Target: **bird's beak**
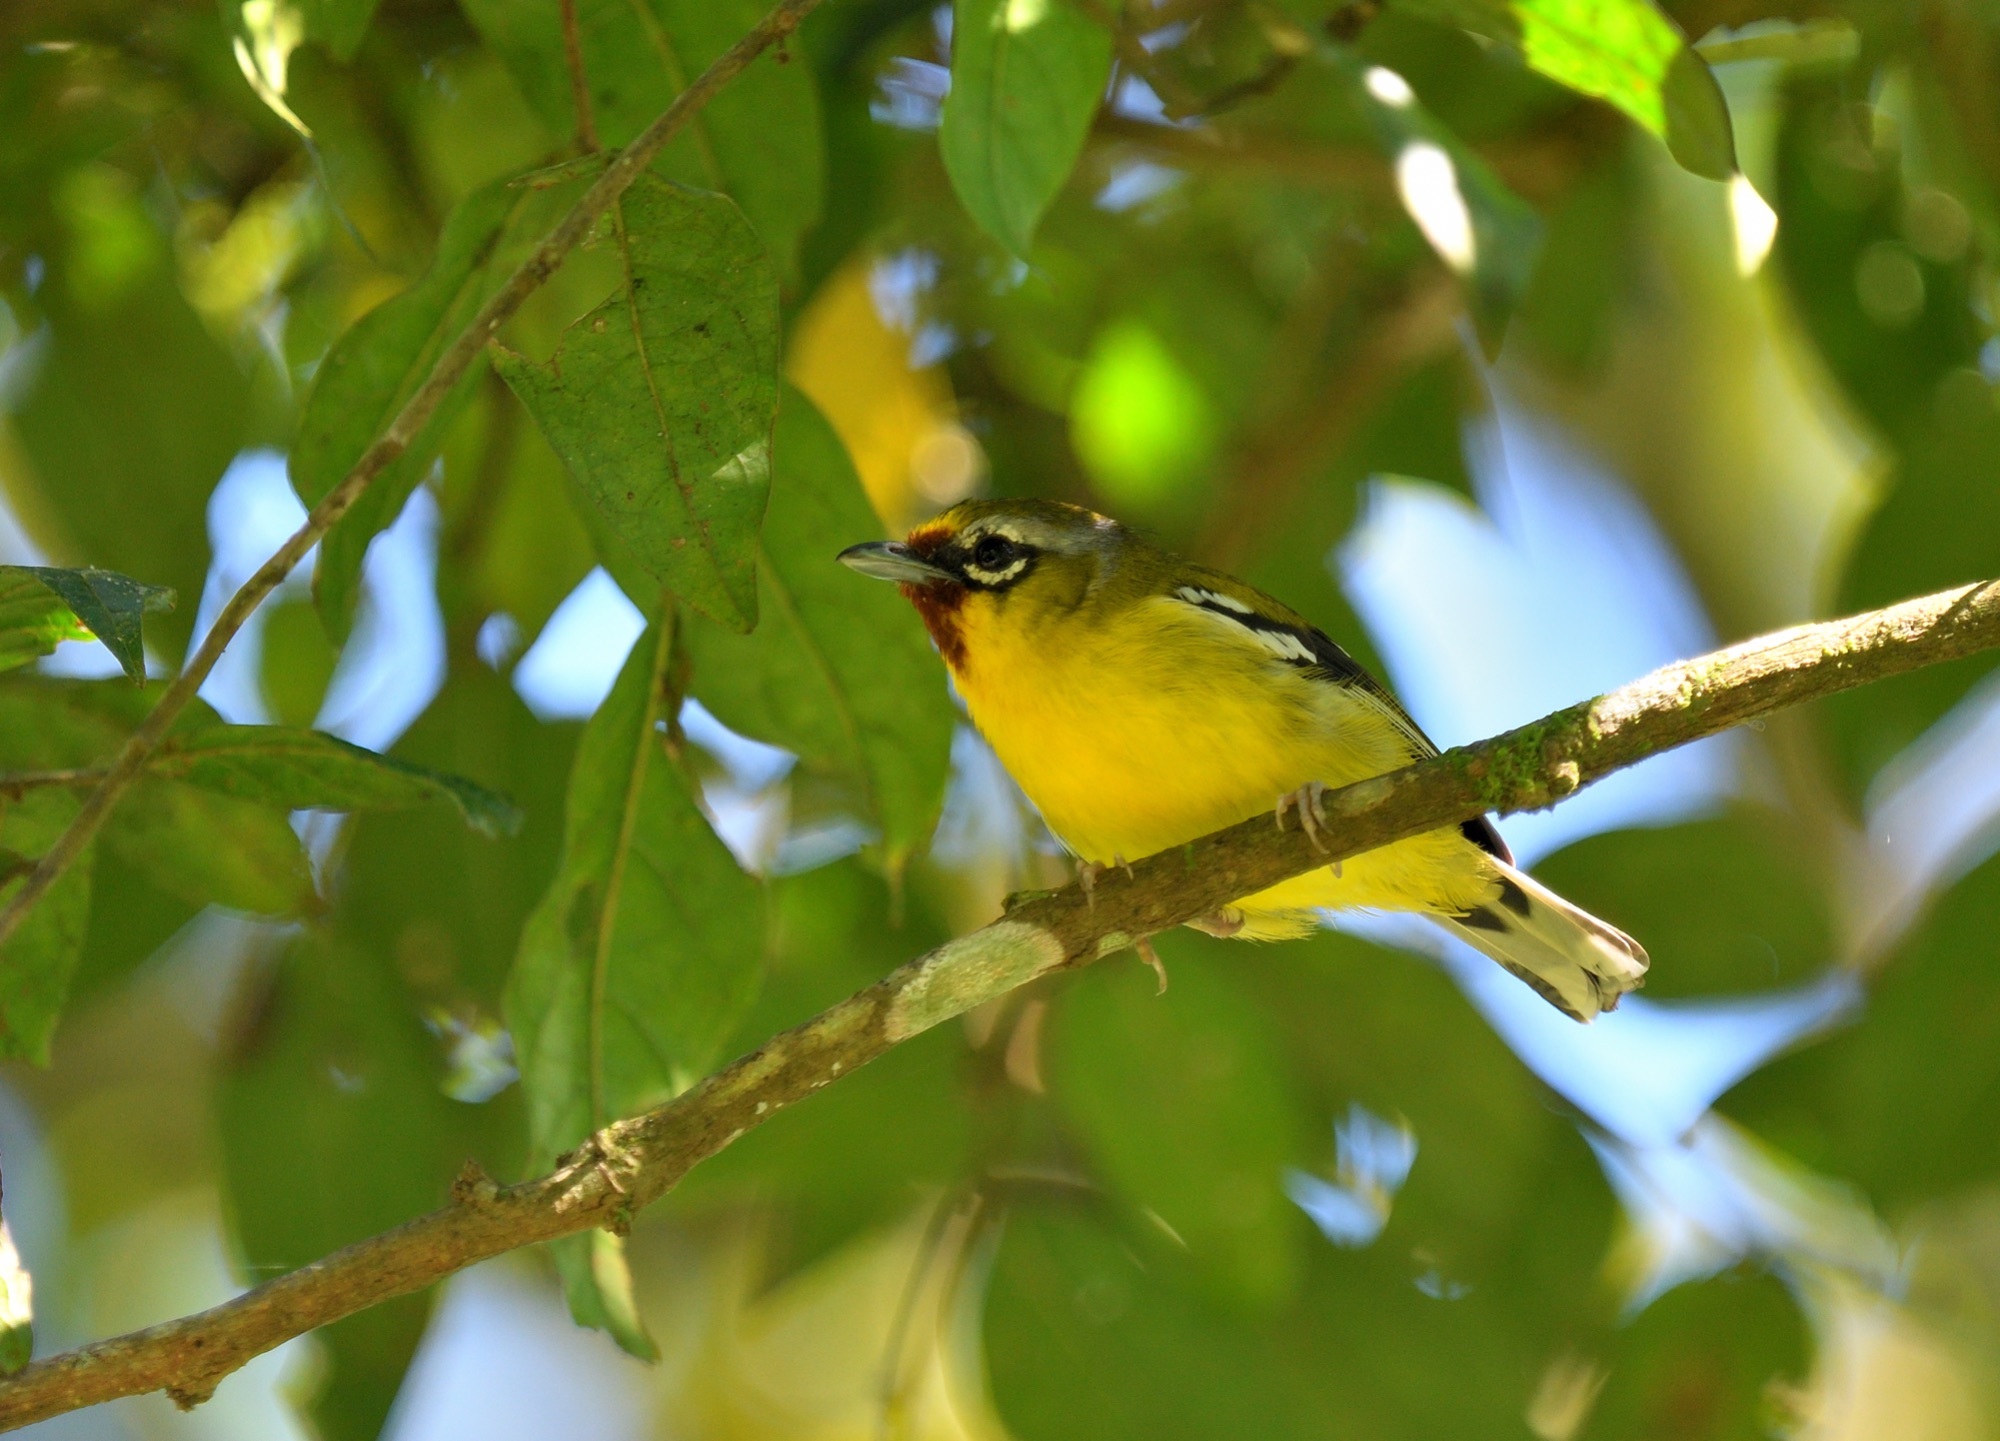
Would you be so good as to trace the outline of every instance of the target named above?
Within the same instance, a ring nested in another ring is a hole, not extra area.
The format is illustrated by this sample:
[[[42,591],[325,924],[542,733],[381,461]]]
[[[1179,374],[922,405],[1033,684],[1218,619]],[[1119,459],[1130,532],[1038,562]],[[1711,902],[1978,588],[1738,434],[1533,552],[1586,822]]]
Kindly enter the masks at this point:
[[[925,560],[903,543],[877,541],[852,546],[838,554],[839,561],[859,573],[878,579],[907,584],[924,585],[956,579],[950,572]]]

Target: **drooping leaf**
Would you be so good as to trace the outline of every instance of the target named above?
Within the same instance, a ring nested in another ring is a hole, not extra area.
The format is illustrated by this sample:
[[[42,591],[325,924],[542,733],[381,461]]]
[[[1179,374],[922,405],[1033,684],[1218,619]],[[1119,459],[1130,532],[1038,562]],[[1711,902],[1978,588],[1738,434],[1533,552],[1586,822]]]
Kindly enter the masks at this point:
[[[670,1098],[700,1078],[756,993],[765,949],[762,888],[739,868],[703,816],[661,732],[664,681],[671,648],[657,623],[635,645],[610,695],[586,727],[571,775],[563,854],[555,880],[527,922],[505,1002],[529,1110],[531,1164],[539,1170],[610,1121]],[[641,1355],[652,1350],[642,1331],[623,1325],[616,1270],[614,1253],[573,1237],[561,1265],[578,1321],[612,1326],[620,1342]]]
[[[654,173],[734,197],[782,273],[793,273],[800,239],[820,217],[824,164],[820,111],[812,67],[765,56],[754,62],[691,120],[655,163]],[[765,8],[756,0],[579,0],[576,17],[597,135],[605,147],[624,146],[664,110],[686,85],[758,23]],[[464,10],[487,43],[500,54],[532,105],[557,135],[575,135],[577,126],[558,9],[539,0],[465,0]]]
[[[467,196],[446,220],[431,267],[413,286],[369,312],[340,338],[319,365],[288,460],[295,489],[310,508],[338,484],[422,384],[435,361],[506,274],[494,261],[510,224],[529,229],[545,207],[544,192],[514,188],[496,181]],[[393,520],[429,468],[453,419],[484,373],[483,359],[470,368],[407,448],[368,488],[322,541],[314,587],[329,634],[343,642],[352,626],[363,559],[373,537]]]
[[[106,821],[101,843],[164,890],[196,904],[216,904],[259,915],[295,916],[313,913],[319,906],[309,861],[285,811],[173,780],[148,778],[136,784]]]
[[[91,903],[92,847],[85,850],[23,919],[13,935],[0,948],[0,1056],[26,1059],[45,1066],[50,1060],[50,1041],[82,949]],[[24,862],[38,861],[72,821],[81,803],[68,792],[37,789],[15,799],[0,798],[0,849]],[[0,886],[0,906],[19,892],[31,867],[16,863]]]
[[[148,774],[187,781],[192,786],[285,809],[400,810],[442,799],[454,804],[468,825],[489,838],[512,834],[520,825],[520,814],[510,801],[467,780],[362,748],[323,732],[286,726],[214,725],[166,743],[148,765]]]
[[[733,201],[646,176],[617,205],[617,243],[625,262],[626,286],[567,331],[562,347],[546,366],[502,350],[495,361],[598,512],[646,571],[681,600],[722,623],[747,632],[756,622],[755,546],[768,492],[771,440],[777,404],[778,302],[776,281],[757,236]]]
[[[234,1237],[253,1276],[288,1271],[440,1205],[464,1154],[450,1101],[441,1093],[438,1053],[384,958],[307,931],[278,957],[238,1032],[218,1084],[217,1115]],[[332,1441],[369,1441],[377,1435],[426,1324],[433,1293],[426,1291],[372,1307],[319,1332],[326,1365],[305,1401],[318,1433]]]
[[[52,652],[58,641],[99,638],[135,682],[145,678],[142,626],[143,614],[173,609],[174,593],[167,588],[146,585],[116,573],[92,568],[77,569],[0,565],[0,669],[7,669]]]
[[[1651,0],[1395,0],[1398,8],[1460,26],[1477,36],[1513,47],[1532,69],[1580,93],[1605,100],[1663,141],[1683,168],[1711,179],[1726,179],[1736,170],[1733,136],[1727,105],[1709,69]]]
[[[926,836],[942,801],[954,715],[940,666],[912,610],[887,587],[860,585],[830,557],[844,538],[876,535],[878,524],[838,436],[802,393],[787,391],[777,428],[772,493],[758,552],[759,628],[744,637],[707,624],[690,627],[694,693],[723,722],[739,732],[781,747],[851,786],[867,820],[878,826],[891,856],[905,855]]]
[[[1074,168],[1108,82],[1113,45],[1110,32],[1065,0],[955,0],[951,88],[942,109],[938,140],[945,167],[960,201],[981,227],[1020,257],[1027,256],[1039,220]]]

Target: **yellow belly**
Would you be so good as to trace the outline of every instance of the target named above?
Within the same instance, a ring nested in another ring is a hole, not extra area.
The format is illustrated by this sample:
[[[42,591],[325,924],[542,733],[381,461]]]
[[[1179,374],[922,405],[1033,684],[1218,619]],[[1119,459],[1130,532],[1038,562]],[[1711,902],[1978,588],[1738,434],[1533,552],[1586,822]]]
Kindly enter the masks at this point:
[[[1244,647],[1210,620],[1171,601],[1151,601],[1089,626],[1000,626],[976,612],[965,617],[965,658],[953,673],[974,721],[1058,838],[1083,859],[1101,864],[1146,856],[1275,808],[1278,798],[1314,780],[1337,786],[1397,768],[1412,759],[1409,742],[1381,711],[1356,695]],[[1312,909],[1350,907],[1459,913],[1492,897],[1495,885],[1481,853],[1453,829],[1414,838],[1299,877],[1239,902],[1248,937],[1296,935],[1312,927]]]

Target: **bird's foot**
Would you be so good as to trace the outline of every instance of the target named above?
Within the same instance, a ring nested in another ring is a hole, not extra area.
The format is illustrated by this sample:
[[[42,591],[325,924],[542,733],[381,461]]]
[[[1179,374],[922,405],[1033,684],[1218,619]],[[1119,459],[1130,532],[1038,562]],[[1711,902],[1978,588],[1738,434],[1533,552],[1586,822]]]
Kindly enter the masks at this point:
[[[1134,944],[1134,949],[1142,961],[1150,967],[1157,977],[1157,995],[1164,995],[1168,987],[1168,978],[1165,968],[1149,938],[1141,937]]]
[[[1325,822],[1322,800],[1327,788],[1323,782],[1312,781],[1292,792],[1280,796],[1276,803],[1274,815],[1277,829],[1285,830],[1285,816],[1288,809],[1296,809],[1301,827],[1316,850],[1325,853],[1327,848],[1319,841],[1319,829]]]
[[[1102,865],[1093,861],[1084,861],[1079,865],[1077,879],[1079,885],[1086,899],[1087,910],[1094,910],[1094,892],[1097,879],[1104,869]]]
[[[1195,918],[1184,923],[1189,927],[1222,939],[1232,938],[1242,931],[1246,922],[1242,913],[1232,908],[1226,908]]]
[[[1131,865],[1121,854],[1113,853],[1112,864],[1124,872],[1128,879],[1136,879]]]

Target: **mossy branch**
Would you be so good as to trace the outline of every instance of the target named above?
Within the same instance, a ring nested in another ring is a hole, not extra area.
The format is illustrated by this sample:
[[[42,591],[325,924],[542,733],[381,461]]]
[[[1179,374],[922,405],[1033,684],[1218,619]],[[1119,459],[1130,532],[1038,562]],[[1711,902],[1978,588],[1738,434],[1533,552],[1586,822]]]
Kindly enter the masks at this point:
[[[673,1188],[690,1170],[775,1114],[915,1035],[1050,972],[1081,966],[1284,879],[1402,838],[1479,815],[1545,808],[1616,769],[1790,705],[2000,645],[2000,581],[1925,597],[1842,621],[1799,627],[1662,669],[1625,687],[1483,742],[1327,795],[1323,852],[1260,817],[1101,877],[1088,897],[1077,885],[1024,898],[1000,920],[926,954],[725,1068],[665,1106],[607,1127],[549,1176],[503,1188],[469,1166],[446,1207],[264,1284],[217,1308],[35,1362],[0,1385],[0,1430],[116,1398],[160,1389],[192,1406],[246,1361],[308,1330],[433,1283],[493,1255],[593,1227],[612,1226]]]

